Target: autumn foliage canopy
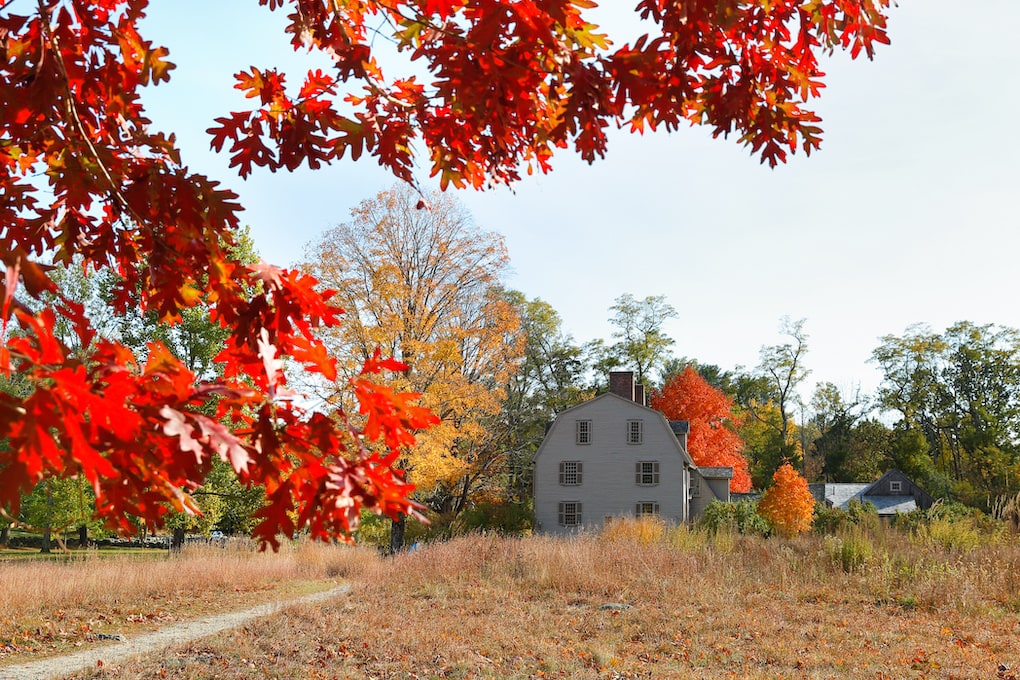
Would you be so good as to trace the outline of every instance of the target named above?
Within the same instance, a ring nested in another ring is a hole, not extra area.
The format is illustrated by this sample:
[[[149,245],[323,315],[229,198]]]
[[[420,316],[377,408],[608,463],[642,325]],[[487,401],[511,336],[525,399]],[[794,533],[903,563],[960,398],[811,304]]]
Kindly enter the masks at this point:
[[[652,407],[661,412],[670,420],[689,420],[688,449],[696,465],[708,467],[730,467],[734,470],[730,486],[732,492],[744,493],[751,490],[751,480],[748,469],[748,463],[742,454],[743,443],[734,428],[739,425],[739,419],[733,415],[733,400],[724,393],[708,384],[693,367],[688,366],[681,372],[671,377],[661,391],[652,392],[650,403]]]
[[[390,464],[435,417],[415,405],[415,397],[373,385],[368,376],[402,366],[381,356],[365,361],[363,375],[340,385],[357,396],[358,414],[306,413],[291,399],[283,362],[337,380],[336,366],[319,337],[319,330],[342,323],[342,311],[310,276],[264,264],[246,267],[228,254],[239,221],[237,196],[217,182],[187,169],[173,135],[152,129],[141,104],[140,89],[170,79],[169,49],[151,44],[138,31],[147,0],[18,0],[0,3],[0,256],[5,274],[0,295],[0,371],[24,382],[28,389],[0,396],[0,508],[16,513],[20,495],[46,476],[84,475],[96,491],[98,513],[124,530],[126,512],[157,524],[168,506],[194,509],[189,493],[201,485],[215,456],[225,460],[246,483],[265,485],[269,501],[255,534],[269,544],[306,526],[315,537],[341,534],[353,528],[362,507],[396,515],[414,510],[405,481]],[[243,178],[257,167],[289,170],[369,155],[408,182],[420,162],[445,186],[479,186],[516,181],[521,170],[548,172],[553,150],[572,146],[587,161],[604,155],[609,124],[639,131],[704,123],[718,135],[733,134],[772,166],[799,147],[808,153],[820,144],[818,119],[805,104],[822,88],[819,55],[837,46],[869,55],[884,41],[887,0],[637,2],[649,33],[616,47],[588,18],[588,0],[416,0],[325,2],[321,0],[258,0],[265,10],[287,12],[292,47],[322,52],[333,65],[290,80],[274,67],[251,66],[235,77],[252,108],[225,113],[209,127],[212,148],[225,151]],[[91,270],[111,266],[121,277],[112,300],[114,313],[133,307],[155,311],[168,323],[201,300],[231,335],[219,358],[225,370],[221,380],[195,375],[158,343],[139,356],[113,339],[100,338],[81,306],[65,298],[37,312],[26,301],[57,292],[48,267],[76,262]],[[372,50],[385,42],[416,62],[404,74],[385,76]],[[56,326],[67,326],[72,340],[57,339]]]
[[[806,479],[788,462],[784,462],[773,475],[773,485],[767,489],[758,505],[758,513],[770,522],[775,530],[783,536],[789,537],[810,530],[816,501],[810,491]]]

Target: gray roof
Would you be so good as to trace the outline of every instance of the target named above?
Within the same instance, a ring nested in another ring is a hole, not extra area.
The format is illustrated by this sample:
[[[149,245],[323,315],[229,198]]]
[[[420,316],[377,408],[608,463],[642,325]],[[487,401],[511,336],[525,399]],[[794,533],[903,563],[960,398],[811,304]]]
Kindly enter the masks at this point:
[[[704,478],[721,479],[732,479],[733,475],[733,467],[706,467],[698,466],[699,471]]]
[[[917,504],[915,500],[912,496],[874,496],[868,495],[861,498],[862,502],[867,503],[872,503],[877,509],[879,515],[890,515],[900,513],[906,513],[917,509]]]
[[[748,501],[759,502],[761,499],[763,494],[759,491],[752,491],[750,492],[731,492],[730,497],[732,502]]]
[[[848,505],[852,501],[874,504],[880,515],[890,515],[903,512],[909,512],[917,508],[917,504],[913,496],[893,496],[865,495],[867,491],[871,489],[872,483],[827,483],[808,485],[816,499],[831,507],[846,510]]]
[[[872,485],[857,483],[814,483],[809,485],[809,489],[817,501],[825,503],[830,506],[845,509],[846,504],[852,500],[860,500],[860,496]]]

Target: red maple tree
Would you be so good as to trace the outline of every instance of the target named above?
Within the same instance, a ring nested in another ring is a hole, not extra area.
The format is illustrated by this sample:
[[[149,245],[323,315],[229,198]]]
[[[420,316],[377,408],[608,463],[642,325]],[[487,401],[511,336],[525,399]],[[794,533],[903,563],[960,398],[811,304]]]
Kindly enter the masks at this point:
[[[321,538],[353,529],[362,506],[394,515],[413,511],[409,487],[390,465],[433,416],[414,406],[414,395],[393,394],[363,378],[347,386],[360,398],[360,419],[303,412],[287,393],[283,359],[335,380],[335,367],[316,334],[320,328],[340,323],[341,312],[307,275],[266,265],[247,267],[229,256],[240,208],[235,194],[185,167],[173,136],[152,129],[140,102],[139,89],[169,79],[168,49],[153,45],[138,32],[147,0],[0,0],[0,256],[4,264],[0,372],[18,374],[29,387],[23,396],[0,394],[0,510],[16,513],[21,493],[45,476],[85,475],[96,491],[98,513],[127,530],[126,512],[156,524],[170,505],[194,510],[189,493],[202,483],[215,455],[229,462],[243,482],[266,485],[269,501],[255,534],[269,544],[303,526]],[[548,171],[553,149],[572,146],[589,161],[605,154],[607,125],[674,129],[684,122],[709,125],[717,136],[733,133],[772,166],[800,147],[807,153],[819,145],[818,119],[805,105],[822,88],[819,54],[838,46],[856,55],[884,42],[887,0],[777,0],[759,3],[642,0],[636,5],[650,33],[617,48],[585,16],[588,0],[411,0],[328,2],[321,0],[258,0],[268,10],[288,12],[290,43],[328,55],[334,68],[309,72],[292,88],[278,69],[253,67],[237,75],[237,86],[254,102],[252,110],[227,113],[210,128],[212,148],[226,149],[242,177],[257,167],[291,170],[369,154],[399,177],[411,182],[417,145],[441,185],[477,186],[518,180],[520,169]],[[133,307],[155,311],[168,323],[202,299],[231,335],[220,357],[226,372],[221,380],[202,382],[159,344],[138,357],[117,341],[100,339],[81,306],[65,299],[33,313],[24,298],[57,293],[48,264],[74,261],[88,268],[113,267],[122,277],[111,302],[115,313]],[[391,45],[417,62],[407,70],[432,75],[385,78],[372,49],[384,29]],[[59,318],[73,331],[78,346],[94,348],[85,360],[74,356],[53,332]],[[365,364],[365,373],[403,368],[380,357]]]
[[[687,420],[690,424],[690,432],[688,436],[688,448],[696,465],[708,467],[733,467],[731,490],[735,492],[746,492],[751,490],[751,480],[748,469],[748,463],[741,453],[743,442],[733,428],[739,426],[739,419],[732,414],[733,400],[724,393],[708,384],[693,367],[687,366],[683,371],[671,377],[661,391],[655,391],[651,394],[650,405],[671,420]]]

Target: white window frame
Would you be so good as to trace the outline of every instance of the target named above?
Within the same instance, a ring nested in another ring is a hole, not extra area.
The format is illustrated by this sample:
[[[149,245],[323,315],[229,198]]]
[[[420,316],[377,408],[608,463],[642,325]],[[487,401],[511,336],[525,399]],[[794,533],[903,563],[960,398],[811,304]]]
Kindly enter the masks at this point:
[[[640,486],[654,486],[659,484],[660,480],[660,468],[659,461],[637,461],[635,472],[635,483]]]
[[[890,480],[890,493],[903,493],[902,485],[902,481],[898,480]]]
[[[575,443],[579,445],[590,445],[592,442],[592,421],[579,419],[575,421]]]
[[[635,419],[627,420],[627,430],[626,435],[627,443],[631,445],[639,445],[643,443],[643,420]]]
[[[561,461],[559,464],[559,484],[563,486],[578,486],[582,484],[583,478],[583,465],[582,461],[572,460],[567,461]]]
[[[558,505],[558,525],[566,527],[573,527],[582,525],[582,503],[579,501],[560,501]]]

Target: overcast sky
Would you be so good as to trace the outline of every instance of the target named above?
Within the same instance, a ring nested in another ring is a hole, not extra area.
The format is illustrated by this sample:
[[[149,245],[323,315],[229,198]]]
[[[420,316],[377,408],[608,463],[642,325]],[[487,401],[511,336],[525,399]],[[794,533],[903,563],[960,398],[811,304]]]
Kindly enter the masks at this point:
[[[938,331],[959,320],[1019,327],[1020,256],[1020,60],[1013,45],[1020,20],[1019,0],[974,0],[964,5],[946,0],[906,0],[890,11],[890,44],[871,62],[837,53],[827,64],[827,88],[816,104],[825,132],[821,151],[771,170],[731,140],[714,140],[702,129],[685,129],[671,135],[614,135],[606,160],[589,166],[567,152],[556,157],[551,175],[527,178],[513,190],[457,193],[482,227],[505,235],[514,269],[507,285],[550,302],[578,342],[611,335],[608,308],[620,294],[664,295],[680,314],[665,329],[676,340],[675,353],[729,369],[755,366],[760,346],[777,343],[780,317],[807,318],[810,376],[802,393],[807,398],[819,380],[872,393],[880,377],[867,359],[884,334],[902,334],[909,325],[923,321]],[[187,166],[216,178],[240,194],[260,254],[270,263],[288,265],[301,260],[305,245],[326,229],[347,219],[351,206],[394,183],[371,159],[295,174],[258,172],[244,182],[227,168],[227,158],[208,153],[207,129],[215,117],[246,106],[233,86],[232,74],[251,65],[308,64],[290,54],[280,18],[243,0],[153,2],[146,37],[171,48],[170,60],[178,64],[170,83],[148,91],[144,100],[157,127],[177,132]]]

